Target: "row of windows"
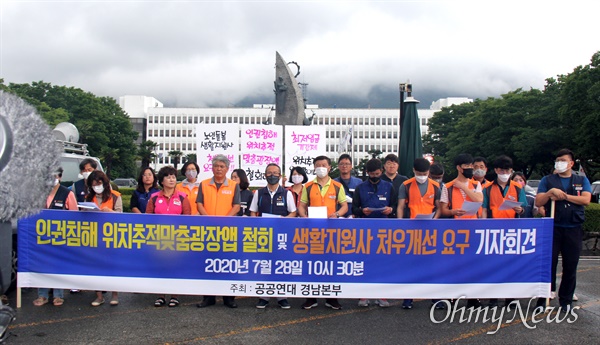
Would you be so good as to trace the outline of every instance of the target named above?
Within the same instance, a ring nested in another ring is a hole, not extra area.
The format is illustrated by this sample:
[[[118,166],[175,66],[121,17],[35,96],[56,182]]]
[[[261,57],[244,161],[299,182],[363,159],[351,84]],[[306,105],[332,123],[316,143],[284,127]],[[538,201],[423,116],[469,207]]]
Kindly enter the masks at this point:
[[[267,120],[268,115],[255,117],[234,117],[206,116],[201,118],[197,116],[183,116],[174,115],[170,116],[160,115],[150,115],[148,118],[148,123],[198,124],[199,123],[230,123],[253,124],[261,124]],[[318,114],[313,123],[323,125],[348,125],[352,124],[357,125],[398,125],[398,118],[388,118],[374,117],[370,118],[364,117],[350,119],[345,117],[341,118],[319,117]],[[423,125],[426,125],[426,119],[421,119]]]

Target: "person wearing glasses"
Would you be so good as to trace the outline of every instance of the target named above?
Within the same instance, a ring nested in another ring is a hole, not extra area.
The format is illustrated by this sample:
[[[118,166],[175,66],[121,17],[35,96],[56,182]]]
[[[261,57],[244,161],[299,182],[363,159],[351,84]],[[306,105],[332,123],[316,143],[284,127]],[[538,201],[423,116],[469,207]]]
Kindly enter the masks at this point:
[[[353,169],[352,160],[351,156],[347,154],[342,154],[338,159],[338,168],[341,175],[333,180],[341,183],[344,188],[346,194],[348,207],[348,212],[342,216],[347,218],[352,215],[352,200],[356,187],[362,183],[363,181],[360,179],[351,175],[352,169]]]

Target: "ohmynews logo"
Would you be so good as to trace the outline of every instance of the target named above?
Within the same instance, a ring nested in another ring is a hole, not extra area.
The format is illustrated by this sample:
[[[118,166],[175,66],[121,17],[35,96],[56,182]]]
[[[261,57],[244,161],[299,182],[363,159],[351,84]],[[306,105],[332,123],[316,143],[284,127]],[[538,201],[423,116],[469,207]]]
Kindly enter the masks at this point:
[[[436,302],[430,309],[430,320],[436,324],[445,322],[472,323],[486,323],[490,322],[498,324],[495,330],[487,332],[487,334],[495,334],[500,328],[506,314],[507,318],[512,313],[512,318],[508,319],[503,323],[509,324],[519,317],[524,326],[530,329],[536,329],[539,322],[546,321],[546,323],[561,323],[565,321],[568,323],[573,323],[578,320],[578,315],[574,312],[581,307],[569,307],[565,310],[558,308],[557,312],[553,313],[555,307],[536,307],[535,298],[531,298],[528,303],[525,311],[522,309],[521,304],[517,300],[513,301],[508,305],[503,307],[471,307],[467,308],[464,306],[458,308],[458,304],[460,300],[466,298],[463,296],[454,301],[454,307],[449,300],[441,300]],[[446,307],[445,316],[440,319],[436,318],[434,311],[438,303],[445,303]],[[533,309],[531,319],[527,318],[531,309]]]

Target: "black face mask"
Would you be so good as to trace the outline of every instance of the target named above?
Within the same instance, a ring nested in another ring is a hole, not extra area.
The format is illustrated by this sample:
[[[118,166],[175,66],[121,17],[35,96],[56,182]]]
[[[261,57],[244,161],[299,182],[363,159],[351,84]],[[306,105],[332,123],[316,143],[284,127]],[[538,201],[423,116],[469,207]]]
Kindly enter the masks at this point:
[[[473,168],[464,168],[463,171],[463,176],[470,179],[471,178],[473,177]]]
[[[277,184],[278,183],[280,178],[277,176],[267,176],[266,179],[268,184],[273,185]]]
[[[369,177],[369,180],[373,183],[378,183],[380,181],[380,177]]]

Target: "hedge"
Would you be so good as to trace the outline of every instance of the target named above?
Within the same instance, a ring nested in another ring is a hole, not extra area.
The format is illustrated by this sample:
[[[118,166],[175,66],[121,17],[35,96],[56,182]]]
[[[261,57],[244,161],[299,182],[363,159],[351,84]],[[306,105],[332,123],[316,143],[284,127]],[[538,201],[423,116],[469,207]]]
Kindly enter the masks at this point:
[[[583,227],[585,232],[600,232],[600,204],[596,203],[590,203],[585,209],[585,221]]]

